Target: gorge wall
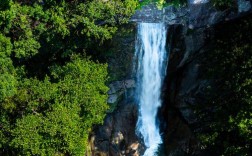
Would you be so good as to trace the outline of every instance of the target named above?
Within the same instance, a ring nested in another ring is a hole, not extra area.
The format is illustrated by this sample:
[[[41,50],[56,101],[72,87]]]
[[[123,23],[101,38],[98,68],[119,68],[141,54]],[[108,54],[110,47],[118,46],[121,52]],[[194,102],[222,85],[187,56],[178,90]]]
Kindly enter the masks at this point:
[[[164,19],[170,25],[168,38],[167,42],[170,46],[170,53],[168,69],[162,95],[163,100],[163,104],[159,112],[159,117],[161,121],[160,129],[164,140],[164,148],[161,155],[167,156],[200,155],[212,155],[212,153],[206,151],[195,135],[204,128],[195,112],[194,108],[198,105],[203,105],[208,95],[206,90],[213,81],[206,76],[206,68],[208,64],[214,63],[214,60],[208,60],[207,55],[213,51],[215,47],[216,34],[222,32],[225,27],[221,28],[222,25],[231,24],[242,18],[251,18],[251,5],[250,1],[238,1],[237,6],[233,9],[221,11],[213,7],[210,3],[195,5],[190,5],[184,8],[180,8],[168,7],[161,11],[157,9],[152,5],[147,6],[133,16],[132,21],[141,22],[157,22]],[[114,109],[107,116],[103,125],[96,127],[92,136],[90,136],[90,155],[99,156],[137,156],[142,154],[145,149],[143,141],[138,138],[135,133],[138,109],[133,99],[133,91],[135,87],[134,72],[132,69],[133,56],[134,52],[135,35],[134,22],[130,27],[129,31],[120,36],[112,43],[114,50],[118,52],[116,56],[108,56],[109,67],[113,76],[110,86],[109,93],[110,97],[108,101]]]

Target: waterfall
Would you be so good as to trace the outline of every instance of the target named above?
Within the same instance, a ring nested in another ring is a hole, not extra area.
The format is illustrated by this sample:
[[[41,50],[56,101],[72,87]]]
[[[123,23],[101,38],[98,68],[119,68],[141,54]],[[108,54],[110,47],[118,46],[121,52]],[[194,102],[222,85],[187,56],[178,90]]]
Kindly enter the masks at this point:
[[[143,138],[145,145],[147,148],[143,156],[154,156],[157,151],[159,146],[162,142],[161,136],[159,132],[159,127],[156,118],[158,109],[161,105],[161,98],[160,100],[162,81],[165,75],[166,67],[167,55],[165,47],[166,41],[166,29],[165,24],[161,23],[138,23],[138,31],[136,48],[135,55],[138,61],[137,64],[137,81],[138,83],[136,91],[136,98],[139,105],[139,115],[137,125],[137,131]]]

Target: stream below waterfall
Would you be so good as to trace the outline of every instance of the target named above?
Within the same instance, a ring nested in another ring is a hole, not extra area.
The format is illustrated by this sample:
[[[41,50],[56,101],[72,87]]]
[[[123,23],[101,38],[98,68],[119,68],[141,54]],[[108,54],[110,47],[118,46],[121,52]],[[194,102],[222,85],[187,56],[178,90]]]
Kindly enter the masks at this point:
[[[159,126],[157,118],[157,113],[162,101],[160,97],[161,93],[162,83],[166,73],[167,61],[168,55],[166,51],[166,39],[167,31],[166,27],[164,23],[139,23],[138,26],[137,42],[136,44],[135,57],[137,60],[136,68],[137,72],[137,76],[136,99],[139,106],[139,113],[137,125],[137,132],[143,139],[146,149],[143,156],[154,156],[158,150],[159,147],[162,142],[162,138],[159,131]]]

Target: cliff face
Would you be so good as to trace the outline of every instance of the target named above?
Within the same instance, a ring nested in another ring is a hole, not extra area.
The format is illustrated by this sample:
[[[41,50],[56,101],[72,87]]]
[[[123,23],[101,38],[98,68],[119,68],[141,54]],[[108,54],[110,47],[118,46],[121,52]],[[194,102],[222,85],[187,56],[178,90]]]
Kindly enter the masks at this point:
[[[200,128],[197,117],[194,113],[194,108],[196,104],[202,104],[206,96],[204,91],[210,82],[210,80],[204,78],[204,65],[208,60],[204,57],[211,47],[211,42],[214,38],[212,28],[202,28],[195,30],[191,30],[181,26],[174,26],[171,30],[177,36],[173,36],[171,43],[170,61],[169,63],[167,79],[165,86],[164,97],[164,104],[161,110],[161,115],[166,126],[164,128],[165,140],[165,144],[167,151],[167,155],[187,155],[185,154],[195,155],[199,154],[200,144],[194,135],[194,131]]]
[[[169,26],[168,40],[167,43],[170,52],[169,63],[167,70],[167,75],[162,95],[163,101],[163,105],[160,109],[159,117],[161,121],[160,127],[164,138],[164,155],[179,155],[213,155],[209,152],[204,150],[204,146],[200,143],[195,134],[204,128],[195,112],[195,107],[204,107],[207,95],[206,91],[208,86],[213,83],[212,79],[207,78],[206,73],[206,64],[210,64],[215,60],[209,60],[205,57],[214,50],[214,43],[216,39],[216,27],[226,23],[232,24],[237,19],[248,16],[251,12],[251,5],[250,1],[239,0],[235,8],[222,11],[214,8],[210,3],[195,5],[190,5],[187,7],[178,9],[173,7],[167,7],[162,11],[156,10],[153,5],[147,6],[133,16],[132,21],[143,22],[157,22],[164,20]],[[113,56],[107,56],[112,77],[112,81],[110,85],[110,97],[108,101],[113,107],[113,112],[108,114],[103,125],[96,127],[94,133],[90,138],[90,143],[92,155],[103,156],[118,156],[122,155],[135,156],[139,155],[145,150],[142,142],[135,133],[137,117],[137,106],[134,102],[134,91],[135,84],[132,72],[133,57],[134,51],[135,31],[130,31],[115,40],[113,44],[114,49],[117,53]]]
[[[200,17],[198,10],[191,11],[191,15],[196,15],[194,21],[186,26],[176,25],[170,27],[170,40],[169,45],[171,45],[169,64],[167,72],[168,73],[165,85],[164,86],[164,103],[160,112],[160,117],[163,121],[162,125],[165,143],[166,155],[217,155],[207,150],[204,146],[198,139],[197,135],[207,129],[206,124],[201,121],[200,117],[196,115],[196,111],[199,107],[203,111],[215,112],[215,109],[208,106],[204,106],[211,95],[208,93],[209,86],[214,86],[217,79],[210,78],[207,74],[208,68],[215,65],[216,60],[212,60],[208,56],[216,50],[216,45],[218,36],[223,36],[220,38],[225,38],[225,36],[233,36],[224,33],[233,33],[238,30],[233,29],[233,31],[226,31],[228,25],[233,25],[242,18],[242,20],[250,19],[251,8],[243,10],[242,8],[237,8],[236,12],[233,10],[225,13],[221,12],[217,14],[222,14],[222,18],[217,20],[212,17],[214,23],[206,22],[210,20],[198,20],[201,18],[211,18],[208,11],[200,9]],[[208,116],[206,121],[215,121],[214,116]],[[212,110],[204,110],[201,108],[210,109]],[[214,58],[218,60],[218,56]],[[241,7],[241,4],[237,4]]]

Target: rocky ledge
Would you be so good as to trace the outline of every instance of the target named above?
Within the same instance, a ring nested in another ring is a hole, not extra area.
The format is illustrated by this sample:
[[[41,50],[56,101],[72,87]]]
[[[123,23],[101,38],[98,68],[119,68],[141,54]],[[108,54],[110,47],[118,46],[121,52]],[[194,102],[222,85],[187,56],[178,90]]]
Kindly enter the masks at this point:
[[[251,0],[236,0],[236,7],[231,9],[221,10],[216,9],[210,2],[200,3],[190,3],[186,6],[180,7],[176,7],[172,5],[165,7],[162,9],[158,9],[156,5],[154,4],[143,6],[141,10],[136,11],[135,15],[132,16],[131,21],[134,22],[145,22],[156,23],[163,22],[169,25],[181,24],[188,27],[192,29],[206,26],[210,26],[218,23],[224,21],[235,19],[250,13],[252,12],[251,6],[252,2]]]

